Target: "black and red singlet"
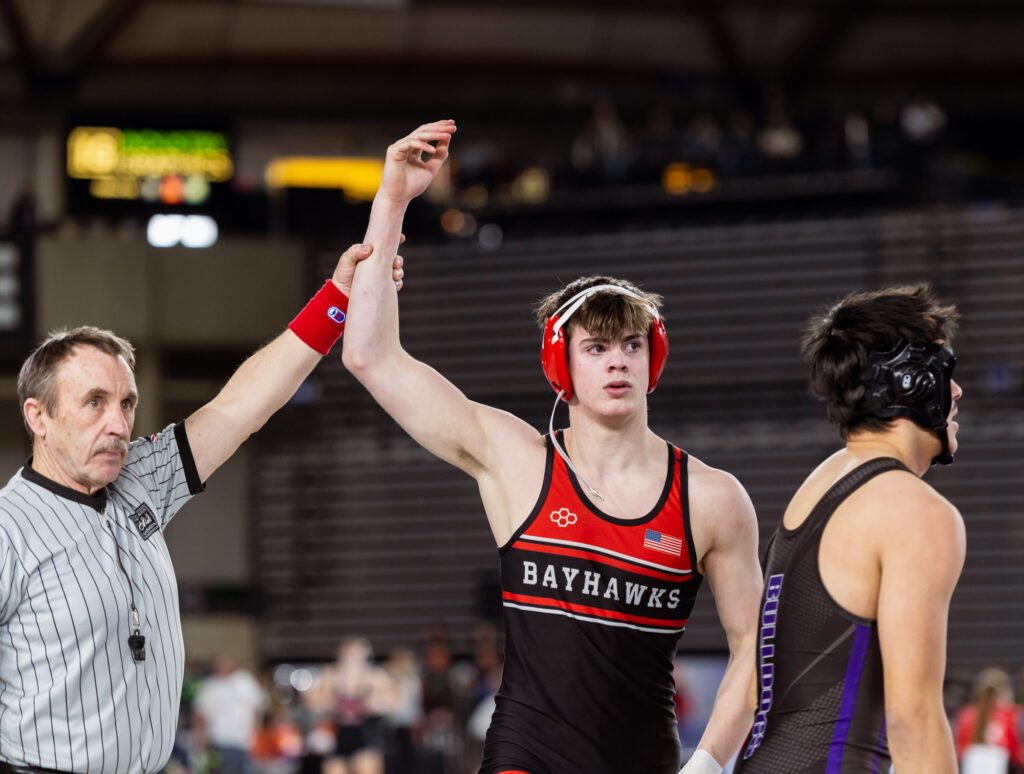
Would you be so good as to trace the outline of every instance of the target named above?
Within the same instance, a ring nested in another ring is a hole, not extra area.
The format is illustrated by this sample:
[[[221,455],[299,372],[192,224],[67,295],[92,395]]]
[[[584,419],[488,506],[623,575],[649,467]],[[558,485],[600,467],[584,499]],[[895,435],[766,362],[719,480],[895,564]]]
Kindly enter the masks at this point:
[[[666,475],[663,491],[652,511],[639,519],[618,519],[603,513],[587,498],[575,477],[554,451],[549,437],[544,484],[536,506],[515,535],[500,550],[506,645],[503,675],[479,773],[488,774],[514,769],[539,774],[676,774],[681,761],[674,706],[673,659],[703,577],[697,571],[687,503],[687,454],[666,443]]]

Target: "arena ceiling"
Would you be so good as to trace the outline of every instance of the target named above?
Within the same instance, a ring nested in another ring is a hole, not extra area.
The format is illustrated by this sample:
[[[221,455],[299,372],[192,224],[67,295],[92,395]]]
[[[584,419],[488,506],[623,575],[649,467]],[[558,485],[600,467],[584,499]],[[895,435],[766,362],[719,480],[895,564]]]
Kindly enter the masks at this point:
[[[1024,3],[1019,0],[518,0],[509,3],[484,0],[0,0],[0,120],[10,121],[19,113],[56,109],[173,104],[183,108],[295,112],[322,110],[333,101],[378,112],[428,101],[497,107],[549,101],[568,90],[603,84],[629,94],[699,78],[726,93],[741,95],[776,80],[798,95],[813,90],[822,95],[890,86],[947,93],[946,98],[1015,104],[1024,100]]]

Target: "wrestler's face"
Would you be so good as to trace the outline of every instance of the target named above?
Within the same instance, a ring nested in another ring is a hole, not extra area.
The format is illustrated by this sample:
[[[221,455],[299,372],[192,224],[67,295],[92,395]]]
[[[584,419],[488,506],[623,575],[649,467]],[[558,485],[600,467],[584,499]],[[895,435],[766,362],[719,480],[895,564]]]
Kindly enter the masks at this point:
[[[571,329],[568,352],[570,372],[573,386],[573,401],[592,409],[603,415],[617,415],[630,413],[640,404],[644,403],[649,381],[649,345],[647,335],[630,329],[612,337],[599,336],[577,325]]]
[[[33,468],[60,484],[87,494],[92,494],[117,478],[124,463],[134,422],[138,393],[132,370],[124,360],[90,346],[77,346],[58,367],[56,378],[57,400],[52,415],[34,399],[27,400],[25,409],[35,436]]]
[[[950,393],[952,398],[951,409],[948,417],[946,430],[948,439],[950,453],[955,454],[958,447],[957,433],[960,425],[954,420],[958,413],[957,401],[962,397],[963,393],[962,389],[956,381],[951,379],[950,386]]]

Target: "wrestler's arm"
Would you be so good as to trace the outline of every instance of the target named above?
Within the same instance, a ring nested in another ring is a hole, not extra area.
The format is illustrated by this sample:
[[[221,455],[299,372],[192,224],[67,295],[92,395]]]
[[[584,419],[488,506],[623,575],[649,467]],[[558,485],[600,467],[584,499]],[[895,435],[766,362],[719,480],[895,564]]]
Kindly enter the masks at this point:
[[[206,481],[211,474],[232,455],[247,438],[262,427],[271,416],[287,402],[321,359],[322,355],[305,343],[289,328],[244,361],[217,395],[185,420],[185,429],[200,481]],[[352,277],[356,264],[370,255],[373,248],[363,245],[352,245],[339,259],[333,278],[340,291],[347,295],[351,292]],[[390,284],[396,291],[402,284],[401,258],[395,256],[388,263]]]
[[[518,466],[543,458],[543,439],[532,427],[510,414],[469,400],[461,391],[434,369],[410,356],[400,345],[397,296],[388,277],[389,256],[393,256],[407,205],[427,187],[446,158],[455,123],[444,121],[422,126],[388,148],[381,185],[374,200],[364,242],[375,246],[374,254],[359,266],[354,278],[343,350],[343,363],[410,436],[429,451],[477,479],[496,541],[502,545],[517,525],[510,520],[523,517],[529,506],[508,500]]]
[[[965,533],[962,518],[955,508],[922,482],[914,480],[877,537],[881,572],[877,622],[883,662],[888,742],[895,770],[903,774],[956,774],[957,764],[950,727],[944,710],[942,689],[946,663],[947,618],[951,596],[963,565],[965,553]]]
[[[693,529],[706,536],[708,547],[702,559],[703,569],[713,592],[720,620],[726,634],[729,647],[729,660],[717,693],[712,712],[698,747],[723,765],[736,753],[750,728],[754,716],[748,700],[749,677],[754,669],[758,616],[763,585],[761,569],[757,553],[758,531],[754,508],[745,490],[735,478],[726,472],[705,467],[705,471],[691,476],[691,522],[700,521]],[[706,770],[697,766],[694,771]]]

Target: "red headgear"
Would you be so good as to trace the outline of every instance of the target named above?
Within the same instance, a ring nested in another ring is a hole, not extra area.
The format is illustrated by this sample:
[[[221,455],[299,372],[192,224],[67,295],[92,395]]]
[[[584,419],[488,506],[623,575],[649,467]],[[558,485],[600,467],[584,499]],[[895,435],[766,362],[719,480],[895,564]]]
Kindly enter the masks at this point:
[[[569,369],[565,328],[570,318],[588,298],[598,292],[608,291],[632,297],[644,301],[654,318],[649,336],[649,375],[648,394],[654,390],[665,366],[668,352],[667,332],[656,306],[647,299],[628,289],[617,285],[596,285],[580,292],[568,300],[547,319],[543,336],[541,356],[542,366],[546,377],[556,392],[564,392],[564,398],[567,402],[573,393]]]

